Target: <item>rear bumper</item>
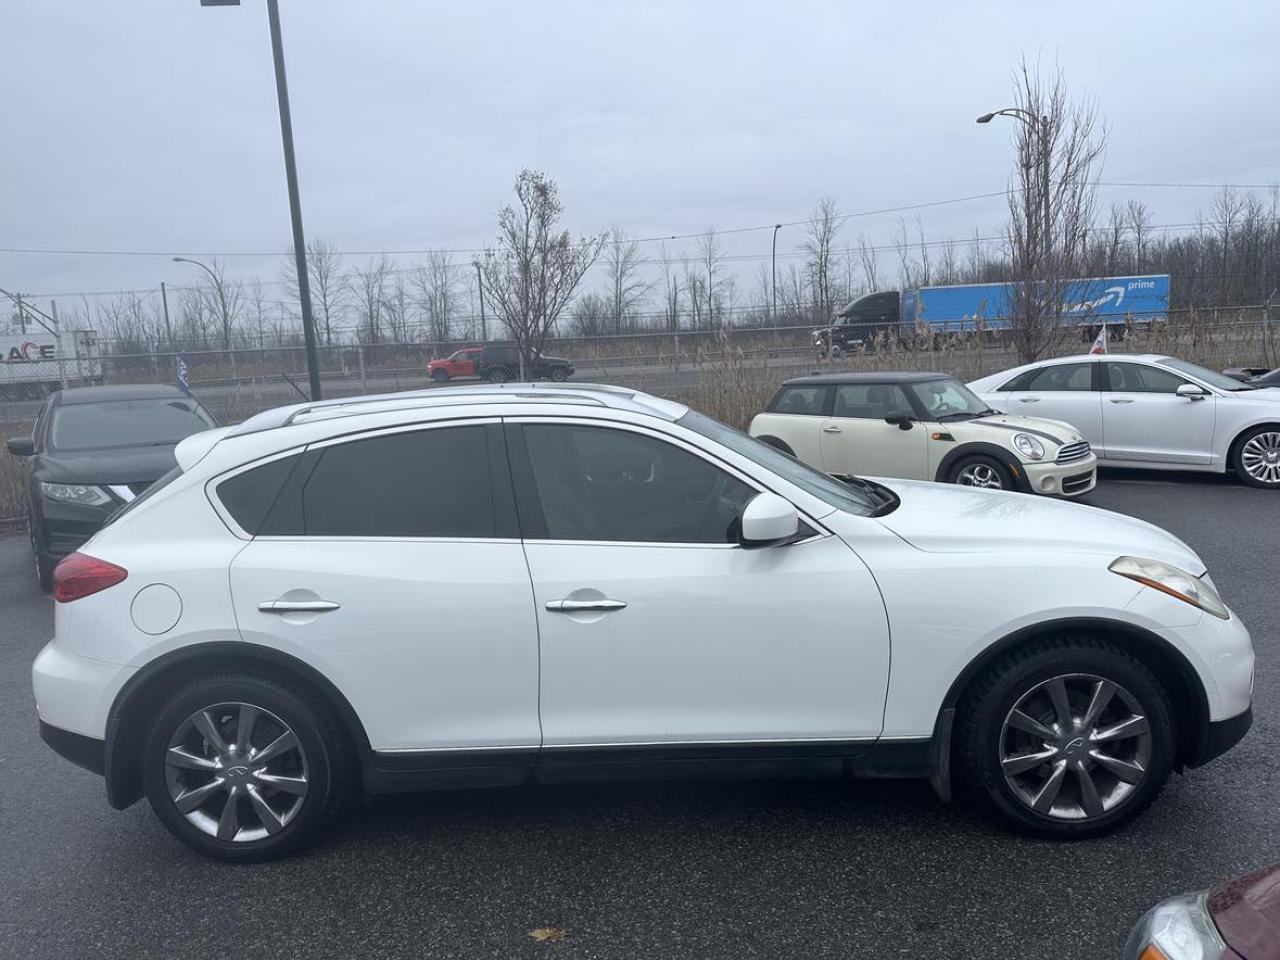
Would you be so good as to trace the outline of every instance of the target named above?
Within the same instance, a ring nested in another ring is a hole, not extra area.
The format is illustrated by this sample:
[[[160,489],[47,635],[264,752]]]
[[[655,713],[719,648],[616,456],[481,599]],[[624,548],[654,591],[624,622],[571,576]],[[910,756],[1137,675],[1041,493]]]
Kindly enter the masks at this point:
[[[104,741],[72,732],[49,724],[41,720],[39,724],[40,736],[47,745],[62,757],[81,767],[101,776],[105,774],[105,746]]]

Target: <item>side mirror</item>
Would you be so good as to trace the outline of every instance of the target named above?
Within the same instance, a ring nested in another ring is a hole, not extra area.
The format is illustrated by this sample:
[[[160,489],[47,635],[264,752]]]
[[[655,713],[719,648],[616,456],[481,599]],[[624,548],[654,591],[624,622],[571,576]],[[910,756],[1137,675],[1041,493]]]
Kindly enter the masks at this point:
[[[776,545],[790,540],[799,531],[799,518],[795,506],[778,495],[770,493],[760,493],[747,503],[741,517],[740,544],[749,548]]]
[[[1177,396],[1195,401],[1204,399],[1208,394],[1204,389],[1197,385],[1189,383],[1185,383],[1178,386],[1175,391]]]
[[[34,442],[32,437],[26,436],[12,437],[6,441],[6,447],[9,453],[15,456],[22,457],[32,456],[34,453]]]
[[[910,430],[913,426],[913,422],[909,414],[901,412],[893,412],[884,418],[886,423],[897,426],[901,430]]]

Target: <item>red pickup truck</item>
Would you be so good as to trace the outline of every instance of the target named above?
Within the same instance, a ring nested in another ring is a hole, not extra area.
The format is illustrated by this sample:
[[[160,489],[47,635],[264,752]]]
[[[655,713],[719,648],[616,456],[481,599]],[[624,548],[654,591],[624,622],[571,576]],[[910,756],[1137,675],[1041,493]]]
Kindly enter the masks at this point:
[[[459,350],[448,357],[443,359],[433,359],[428,362],[427,369],[428,375],[438,383],[444,383],[453,378],[462,377],[472,377],[476,375],[474,366],[475,362],[482,350],[482,347],[468,347]]]

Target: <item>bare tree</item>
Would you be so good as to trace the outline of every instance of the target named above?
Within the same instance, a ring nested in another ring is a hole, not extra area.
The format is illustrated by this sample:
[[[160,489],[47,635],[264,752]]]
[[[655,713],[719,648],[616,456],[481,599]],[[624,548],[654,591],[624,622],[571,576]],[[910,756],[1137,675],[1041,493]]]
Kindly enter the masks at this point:
[[[1106,132],[1093,103],[1072,103],[1061,70],[1044,77],[1023,59],[1014,73],[1016,122],[1014,139],[1017,165],[1007,196],[1010,216],[1007,239],[1014,284],[1009,310],[1013,344],[1022,362],[1031,362],[1051,350],[1065,333],[1061,318],[1067,282],[1079,276],[1095,216],[1096,182],[1105,148]]]
[[[640,277],[640,271],[647,262],[641,253],[639,244],[633,240],[627,240],[623,232],[615,226],[604,248],[602,262],[607,274],[609,310],[609,320],[613,333],[624,333],[636,326],[636,312],[649,293],[650,285]]]
[[[567,230],[557,227],[564,211],[555,181],[543,172],[524,169],[515,180],[516,206],[507,205],[499,213],[497,246],[487,248],[479,260],[486,296],[493,310],[516,345],[519,354],[521,380],[535,355],[542,351],[543,344],[586,273],[599,257],[606,238],[602,235],[572,240]]]
[[[697,239],[697,264],[700,275],[700,281],[697,285],[705,299],[704,304],[707,329],[713,329],[723,322],[722,296],[724,283],[723,272],[723,251],[714,228],[710,228]],[[692,298],[694,292],[691,286],[690,293]]]
[[[807,238],[803,246],[805,257],[805,269],[813,294],[814,322],[829,322],[835,311],[834,294],[834,274],[833,257],[834,245],[841,223],[835,201],[829,196],[823,196],[814,211],[807,226]]]
[[[1128,229],[1132,235],[1134,262],[1134,269],[1140,272],[1144,269],[1147,251],[1147,245],[1152,226],[1152,222],[1150,213],[1146,206],[1140,201],[1129,200],[1127,205],[1126,212],[1126,218]]]
[[[588,292],[576,298],[570,312],[570,328],[574,335],[581,337],[596,337],[605,334],[611,322],[611,311],[612,305],[606,297],[596,292]]]
[[[383,325],[386,303],[388,282],[392,266],[388,258],[384,255],[369,262],[364,271],[353,271],[347,279],[356,296],[361,336],[367,343],[379,343],[383,337]]]
[[[326,346],[332,344],[332,332],[334,323],[340,316],[351,295],[351,289],[343,258],[334,245],[321,238],[315,238],[307,243],[307,260],[313,309],[319,315],[320,333]],[[291,248],[281,269],[281,278],[294,300],[300,300],[297,279],[296,259]]]
[[[392,341],[399,343],[410,342],[413,338],[410,331],[411,321],[411,297],[406,286],[404,275],[396,271],[390,280],[384,302],[384,312]]]
[[[869,293],[879,289],[879,279],[877,256],[877,252],[874,247],[868,244],[865,234],[858,237],[858,254],[865,285]]]
[[[224,262],[214,259],[207,268],[208,273],[203,275],[201,284],[202,294],[210,311],[217,317],[220,328],[223,350],[230,350],[234,330],[243,306],[243,288],[241,282],[228,280]]]
[[[418,267],[413,277],[419,307],[426,320],[429,337],[433,342],[440,343],[451,339],[452,322],[457,309],[459,279],[449,254],[443,251],[434,251],[429,253],[425,264]]]

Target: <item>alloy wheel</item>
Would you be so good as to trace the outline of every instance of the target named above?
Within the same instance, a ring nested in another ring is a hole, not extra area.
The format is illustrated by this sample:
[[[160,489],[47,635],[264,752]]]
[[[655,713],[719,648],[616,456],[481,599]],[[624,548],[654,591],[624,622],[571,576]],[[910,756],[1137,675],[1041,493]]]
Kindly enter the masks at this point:
[[[1240,450],[1241,463],[1248,475],[1262,484],[1280,484],[1280,432],[1269,432],[1258,433],[1250,438]]]
[[[966,485],[994,489],[1002,489],[1004,485],[998,471],[987,463],[978,462],[969,464],[959,471],[955,482],[960,485]]]
[[[1136,698],[1117,683],[1092,674],[1075,673],[1056,676],[1037,684],[1017,701],[1004,721],[999,740],[999,760],[1005,782],[1016,798],[1032,811],[1055,820],[1074,821],[1098,818],[1119,806],[1139,788],[1151,764],[1153,740],[1149,722]]]
[[[308,793],[308,765],[305,751],[293,730],[274,713],[247,702],[221,702],[196,711],[180,724],[171,737],[165,755],[165,777],[169,796],[177,810],[196,828],[220,841],[249,842],[273,835],[288,826],[301,809]]]

